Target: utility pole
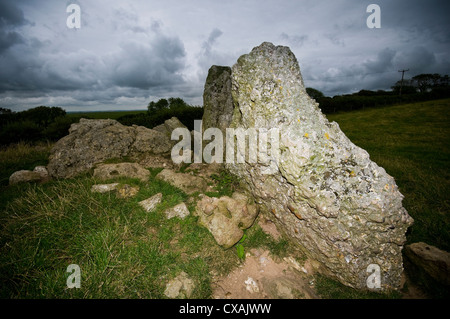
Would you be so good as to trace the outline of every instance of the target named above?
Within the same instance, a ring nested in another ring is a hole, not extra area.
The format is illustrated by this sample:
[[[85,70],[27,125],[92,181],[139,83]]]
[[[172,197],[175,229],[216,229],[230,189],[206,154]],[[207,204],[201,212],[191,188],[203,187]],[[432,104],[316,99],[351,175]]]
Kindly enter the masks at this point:
[[[405,70],[404,68],[403,70],[399,70],[398,72],[402,72],[401,86],[400,88],[399,95],[401,96],[402,89],[404,77],[404,73],[408,71],[409,71],[409,69]]]

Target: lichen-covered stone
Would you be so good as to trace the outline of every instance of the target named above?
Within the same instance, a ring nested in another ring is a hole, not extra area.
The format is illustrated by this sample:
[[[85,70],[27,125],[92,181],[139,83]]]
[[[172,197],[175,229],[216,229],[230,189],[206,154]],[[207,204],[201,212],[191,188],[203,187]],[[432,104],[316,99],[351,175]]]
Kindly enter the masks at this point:
[[[69,135],[62,138],[52,148],[48,166],[49,175],[56,178],[71,178],[90,169],[96,165],[108,159],[128,157],[141,160],[149,155],[153,155],[168,156],[172,147],[176,142],[170,140],[171,130],[176,127],[184,125],[174,117],[165,122],[158,130],[135,125],[131,126],[126,126],[121,124],[115,120],[109,119],[80,119],[79,123],[72,124],[69,130]]]
[[[223,131],[223,136],[225,136],[225,130],[229,125],[232,119],[233,103],[231,95],[231,68],[227,66],[220,66],[214,65],[209,69],[204,88],[203,101],[204,112],[202,120],[203,130],[210,128],[218,128]]]
[[[368,264],[380,265],[382,289],[399,288],[403,268],[401,251],[405,240],[405,232],[413,221],[401,204],[403,198],[393,178],[369,158],[369,154],[352,143],[339,128],[337,123],[328,121],[318,108],[318,104],[306,94],[297,59],[288,47],[276,46],[270,43],[263,43],[248,54],[241,56],[232,69],[232,95],[235,108],[231,128],[278,128],[280,133],[280,153],[275,174],[269,175],[263,173],[264,166],[257,163],[225,164],[229,171],[237,175],[265,212],[276,222],[281,225],[287,234],[300,245],[311,258],[320,262],[323,271],[349,286],[357,288],[366,288]]]

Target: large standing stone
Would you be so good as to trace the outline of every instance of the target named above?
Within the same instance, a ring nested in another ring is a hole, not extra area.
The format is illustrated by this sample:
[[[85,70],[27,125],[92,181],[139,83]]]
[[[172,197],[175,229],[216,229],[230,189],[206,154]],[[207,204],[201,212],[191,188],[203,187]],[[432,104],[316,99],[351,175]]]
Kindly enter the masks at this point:
[[[204,88],[203,101],[204,112],[202,120],[203,130],[210,128],[218,128],[222,130],[224,137],[225,135],[225,130],[231,122],[233,109],[233,103],[231,93],[231,68],[226,66],[221,66],[213,65],[209,70]]]
[[[393,178],[382,168],[370,160],[368,153],[351,142],[334,122],[330,123],[318,108],[318,104],[306,94],[297,59],[288,47],[276,46],[270,43],[263,43],[248,54],[240,57],[232,69],[232,95],[235,108],[231,128],[278,128],[280,133],[279,152],[276,173],[269,175],[263,173],[265,166],[247,161],[242,164],[226,163],[230,173],[237,175],[265,212],[284,228],[285,232],[302,247],[309,256],[321,264],[322,271],[347,285],[357,288],[367,288],[368,266],[373,263],[380,267],[381,289],[399,288],[403,269],[401,250],[405,241],[405,231],[414,222],[402,205],[402,197]]]

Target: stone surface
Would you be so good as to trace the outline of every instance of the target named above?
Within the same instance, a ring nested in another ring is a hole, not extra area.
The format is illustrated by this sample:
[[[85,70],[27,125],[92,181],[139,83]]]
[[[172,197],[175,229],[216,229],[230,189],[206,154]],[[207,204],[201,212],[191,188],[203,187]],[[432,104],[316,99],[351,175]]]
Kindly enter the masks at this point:
[[[311,258],[321,263],[321,271],[349,286],[366,290],[367,268],[370,264],[380,265],[382,290],[391,288],[399,289],[403,269],[401,252],[405,239],[405,232],[413,221],[401,204],[403,198],[393,178],[369,158],[369,154],[352,143],[339,128],[337,123],[329,122],[319,109],[318,104],[306,94],[298,62],[288,47],[276,46],[270,43],[263,43],[248,54],[240,57],[232,69],[232,95],[235,108],[230,128],[277,128],[280,133],[280,157],[276,159],[276,171],[272,174],[263,174],[266,166],[256,163],[226,163],[227,169],[238,177],[268,217],[280,225],[293,241],[297,242]]]
[[[170,169],[164,169],[156,175],[156,178],[160,179],[167,182],[176,187],[181,189],[187,194],[192,194],[196,192],[200,192],[207,188],[207,182],[203,178],[189,174],[183,173],[177,173]]]
[[[417,266],[421,268],[433,278],[441,283],[446,285],[450,285],[450,253],[439,249],[435,247],[422,242],[418,242],[405,246],[405,254],[410,261]]]
[[[173,279],[169,281],[164,292],[165,296],[172,299],[185,299],[191,297],[193,291],[195,287],[194,281],[191,279],[189,277],[186,273],[182,271],[178,276]]]
[[[50,176],[58,178],[70,178],[88,170],[107,159],[128,157],[140,159],[148,155],[170,155],[170,151],[172,147],[177,141],[170,141],[171,128],[178,125],[182,125],[176,118],[172,118],[164,123],[164,132],[157,130],[134,125],[130,127],[121,124],[115,120],[107,119],[94,120],[88,119],[80,119],[79,123],[72,124],[69,130],[69,135],[62,138],[55,144],[51,151],[49,159],[48,170]]]
[[[245,195],[238,193],[234,193],[231,197],[225,196],[218,198],[209,197],[205,195],[197,203],[195,215],[199,216],[199,223],[207,228],[211,233],[218,244],[225,248],[229,248],[238,242],[243,237],[243,230],[248,228],[252,225],[258,214],[258,210],[256,206],[251,204]]]
[[[225,129],[230,126],[233,110],[233,103],[231,93],[231,68],[226,66],[220,66],[214,65],[209,69],[204,88],[203,101],[204,112],[202,120],[203,131],[209,128],[218,128],[222,130],[224,138],[225,136]]]
[[[14,185],[19,183],[32,182],[37,182],[41,181],[42,177],[40,173],[38,172],[27,170],[21,170],[14,172],[9,178],[9,185]]]
[[[177,128],[187,128],[184,124],[179,121],[177,117],[172,117],[164,122],[164,123],[157,126],[153,128],[153,129],[166,135],[169,139],[170,141],[171,135],[173,130]]]
[[[47,168],[44,166],[37,166],[33,169],[33,173],[34,172],[38,173],[41,177],[41,179],[45,179],[49,178],[49,176]]]
[[[117,189],[119,185],[119,183],[111,183],[109,184],[97,184],[92,186],[91,188],[91,192],[106,193]]]
[[[94,170],[93,176],[98,179],[102,180],[106,180],[115,178],[120,177],[124,177],[137,178],[144,182],[149,180],[150,173],[147,169],[136,163],[116,163],[114,164],[101,164],[97,166]]]
[[[189,216],[190,213],[185,203],[184,202],[166,210],[165,213],[165,214],[168,220],[174,217],[179,217],[177,218],[183,219],[188,216]]]
[[[120,186],[116,189],[117,193],[117,197],[122,198],[127,198],[134,197],[139,191],[139,187],[135,186],[131,186],[127,184],[125,184]]]
[[[151,212],[154,211],[158,204],[161,202],[162,198],[162,193],[158,193],[153,196],[145,200],[139,202],[139,205],[143,207],[147,212]]]

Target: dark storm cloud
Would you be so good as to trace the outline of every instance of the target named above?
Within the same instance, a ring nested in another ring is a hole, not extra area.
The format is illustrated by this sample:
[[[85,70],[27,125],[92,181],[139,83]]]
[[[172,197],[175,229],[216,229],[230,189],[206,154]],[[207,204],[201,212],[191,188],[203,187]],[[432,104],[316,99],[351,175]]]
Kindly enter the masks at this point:
[[[162,0],[142,1],[100,0],[95,1],[81,0],[12,1],[0,0],[0,106],[20,109],[43,104],[94,109],[131,107],[140,108],[161,97],[179,96],[194,104],[201,104],[204,82],[209,68],[212,64],[233,66],[239,56],[264,41],[289,46],[298,59],[306,85],[321,90],[327,95],[344,94],[366,89],[388,89],[400,78],[399,69],[411,69],[404,76],[408,78],[421,73],[450,74],[449,42],[450,38],[450,1],[432,0],[323,1],[305,0],[261,1]],[[81,29],[75,30],[66,28],[66,6],[71,3],[78,3],[82,11]],[[381,6],[381,29],[373,30],[366,27],[366,6],[375,2]]]
[[[154,86],[167,86],[183,82],[183,79],[180,73],[184,67],[185,50],[182,42],[177,38],[158,36],[155,41],[147,45],[135,42],[127,42],[121,46],[121,51],[111,59],[108,69],[112,69],[111,76],[111,80],[113,84],[126,87],[132,87],[144,89],[148,89]]]
[[[8,27],[17,26],[23,25],[27,23],[27,21],[24,17],[22,10],[16,7],[16,2],[12,1],[4,0],[0,0],[0,28]]]
[[[24,25],[28,23],[24,17],[23,12],[14,5],[14,2],[4,0],[0,0],[0,54],[16,44],[20,44],[24,41],[22,36],[19,33],[15,31],[15,28]]]

